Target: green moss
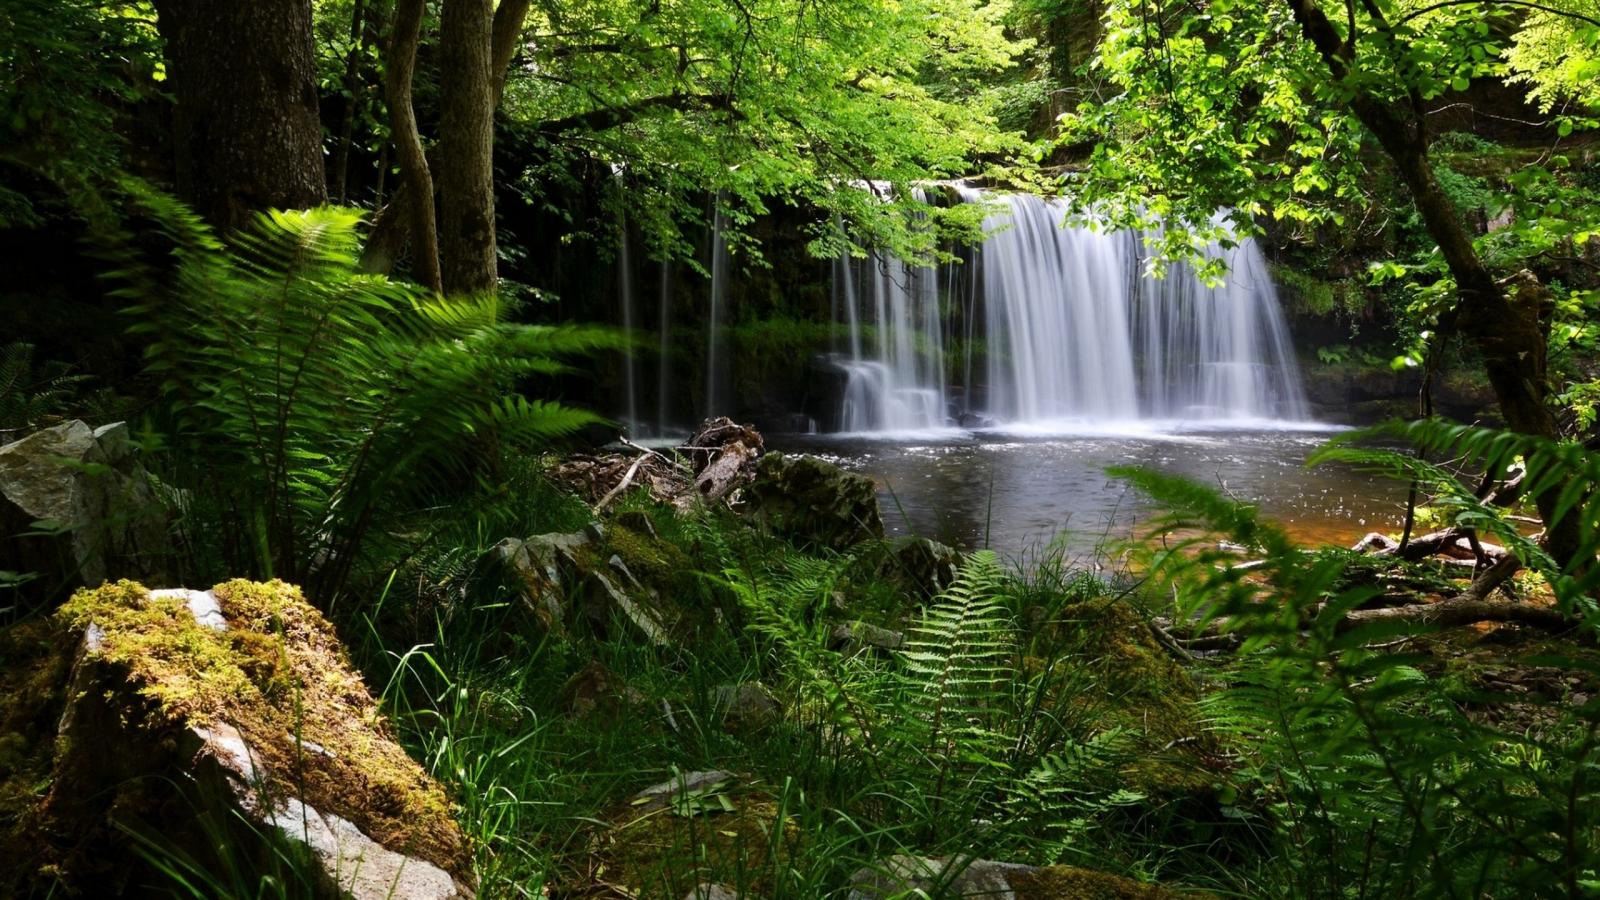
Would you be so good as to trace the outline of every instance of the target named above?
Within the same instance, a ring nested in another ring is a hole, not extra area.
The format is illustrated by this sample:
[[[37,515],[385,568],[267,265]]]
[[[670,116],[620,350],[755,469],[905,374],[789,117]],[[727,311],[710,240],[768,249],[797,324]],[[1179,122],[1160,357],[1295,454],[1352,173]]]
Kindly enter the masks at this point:
[[[150,724],[199,725],[222,720],[236,727],[264,763],[269,789],[297,796],[312,807],[349,819],[375,840],[460,872],[467,854],[444,793],[390,736],[387,722],[346,657],[330,623],[290,585],[235,580],[213,588],[229,627],[223,632],[198,624],[179,598],[154,598],[143,587],[127,581],[77,593],[57,616],[68,634],[79,634],[92,622],[105,632],[97,656],[124,671],[135,694],[149,700],[157,718]]]
[[[677,900],[702,881],[740,886],[742,896],[772,896],[777,886],[776,875],[797,858],[806,837],[791,819],[778,824],[779,805],[759,788],[725,793],[732,810],[683,816],[667,809],[641,814],[624,807],[593,832],[591,850],[598,859],[599,880],[624,886],[641,897]]]
[[[55,746],[54,737],[70,666],[70,652],[49,619],[38,619],[0,630],[0,896],[21,896],[24,882],[33,870],[39,850],[35,836],[38,810],[51,782]]]
[[[614,523],[606,531],[606,542],[610,550],[620,557],[629,570],[644,583],[665,590],[677,587],[692,570],[692,563],[687,554],[672,544]]]
[[[1096,689],[1091,692],[1059,699],[1061,703],[1093,707],[1085,711],[1092,717],[1122,727],[1137,736],[1140,753],[1124,773],[1139,790],[1154,794],[1210,794],[1219,780],[1219,774],[1208,762],[1221,754],[1216,737],[1204,726],[1198,704],[1200,693],[1189,673],[1158,644],[1147,621],[1125,602],[1101,599],[1065,606],[1052,625],[1061,664],[1085,668]]]

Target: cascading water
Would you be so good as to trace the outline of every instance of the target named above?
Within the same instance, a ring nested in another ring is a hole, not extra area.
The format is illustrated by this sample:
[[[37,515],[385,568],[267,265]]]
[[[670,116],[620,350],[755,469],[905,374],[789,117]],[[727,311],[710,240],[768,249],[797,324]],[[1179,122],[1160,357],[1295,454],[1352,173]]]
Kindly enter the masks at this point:
[[[706,385],[703,415],[708,418],[723,414],[727,401],[724,391],[729,379],[726,340],[724,321],[726,313],[730,259],[726,241],[722,197],[720,192],[715,201],[710,257],[711,278],[706,361]]]
[[[911,266],[893,257],[874,253],[859,261],[845,255],[835,263],[836,288],[845,311],[848,342],[835,359],[846,374],[840,421],[843,431],[904,431],[941,427],[947,424],[943,325],[940,313],[939,272],[933,268]],[[872,331],[864,335],[863,318]]]
[[[1214,245],[1208,252],[1228,255],[1229,273],[1222,286],[1208,287],[1187,266],[1173,265],[1163,280],[1142,275],[1138,234],[1062,227],[1065,206],[1029,195],[988,195],[962,187],[964,201],[986,199],[1004,206],[983,223],[994,234],[969,254],[970,287],[964,302],[956,296],[957,273],[945,279],[950,308],[962,310],[962,412],[971,412],[980,388],[986,417],[1010,425],[1045,427],[1158,419],[1192,421],[1305,420],[1306,404],[1276,296],[1257,246],[1248,239],[1229,251]],[[838,355],[847,375],[839,422],[845,431],[894,431],[951,425],[944,359],[945,318],[940,315],[939,273],[873,254],[855,266],[847,256],[836,263],[835,276],[850,342]],[[972,355],[981,338],[986,357],[984,385],[977,384]]]
[[[632,335],[637,311],[630,251],[630,242],[625,218],[619,215],[618,286],[621,325],[625,334]],[[624,425],[637,434],[642,425],[638,414],[636,369],[633,351],[629,349],[623,352],[625,410]]]

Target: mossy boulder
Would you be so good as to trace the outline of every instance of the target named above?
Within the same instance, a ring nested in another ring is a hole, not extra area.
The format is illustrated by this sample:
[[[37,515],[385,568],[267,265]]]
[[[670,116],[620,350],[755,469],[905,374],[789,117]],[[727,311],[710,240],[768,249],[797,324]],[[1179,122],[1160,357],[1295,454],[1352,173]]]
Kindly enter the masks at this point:
[[[760,525],[797,542],[841,551],[865,540],[884,537],[885,529],[873,482],[868,477],[848,471],[811,455],[791,456],[769,452],[760,458],[754,480],[746,491],[751,517]]]
[[[155,591],[124,581],[78,592],[53,618],[48,652],[34,654],[31,670],[54,684],[34,686],[40,701],[23,704],[22,717],[57,716],[53,735],[36,734],[29,761],[7,781],[35,777],[48,761],[48,786],[15,814],[0,885],[57,883],[69,892],[93,889],[107,896],[141,880],[133,833],[204,861],[218,837],[207,821],[242,819],[261,848],[244,854],[244,865],[272,856],[266,844],[288,846],[311,869],[314,894],[331,897],[453,898],[473,895],[469,852],[442,787],[403,751],[339,643],[331,625],[288,584],[231,581],[207,591]]]

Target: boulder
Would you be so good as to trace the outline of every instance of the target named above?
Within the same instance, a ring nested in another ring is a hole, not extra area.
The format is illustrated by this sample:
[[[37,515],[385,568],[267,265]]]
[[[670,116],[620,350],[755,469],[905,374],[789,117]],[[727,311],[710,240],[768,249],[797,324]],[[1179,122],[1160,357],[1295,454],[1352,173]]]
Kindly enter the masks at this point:
[[[979,897],[989,900],[1015,900],[1016,892],[1011,880],[1019,876],[1037,873],[1038,868],[1026,865],[986,860],[959,859],[934,859],[905,855],[896,855],[875,866],[863,868],[852,876],[848,900],[885,900],[915,892],[916,896],[947,899]]]
[[[151,877],[122,833],[130,829],[196,860],[214,859],[218,822],[242,820],[250,825],[238,840],[256,844],[233,861],[271,858],[267,843],[286,843],[312,867],[314,896],[355,900],[444,900],[474,896],[470,855],[444,791],[398,744],[365,685],[349,664],[330,624],[288,584],[238,581],[198,590],[151,591],[129,580],[79,592],[56,614],[57,646],[70,655],[54,738],[50,739],[50,789],[19,820],[32,848],[26,858],[11,853],[0,865],[28,868],[0,873],[0,885],[21,883],[44,872],[67,889],[113,896],[122,886]]]
[[[608,527],[596,522],[575,533],[538,535],[524,539],[507,538],[486,553],[484,563],[509,571],[523,585],[523,604],[546,628],[566,624],[564,614],[581,615],[590,627],[607,634],[615,624],[653,644],[666,647],[679,617],[670,613],[675,607],[662,594],[671,579],[682,576],[685,566],[675,557],[676,550],[658,539],[619,525]],[[576,600],[576,609],[567,610],[567,600]]]
[[[862,541],[884,537],[884,525],[872,480],[809,455],[797,456],[769,453],[762,457],[756,468],[756,475],[747,492],[752,517],[760,525],[788,538],[836,550],[842,550]]]
[[[97,586],[106,580],[127,577],[148,579],[160,572],[168,561],[165,507],[155,491],[155,484],[139,462],[125,422],[93,428],[78,420],[41,430],[0,448],[0,535],[0,569],[38,576],[29,593],[47,597],[80,585]]]
[[[904,632],[895,631],[860,621],[855,621],[834,626],[830,635],[830,643],[834,648],[854,652],[874,647],[887,650],[898,649],[904,642]]]
[[[897,583],[919,600],[925,600],[935,596],[951,585],[962,562],[962,555],[953,548],[926,538],[914,537],[896,542],[880,565],[878,573],[880,579]]]
[[[981,859],[932,859],[899,854],[875,866],[864,868],[852,876],[848,900],[881,900],[902,896],[926,897],[935,900],[957,900],[961,898],[981,898],[987,900],[1173,900],[1196,894],[1178,895],[1165,888],[1106,873],[1068,866],[1040,867]]]
[[[755,731],[774,723],[781,713],[781,707],[768,690],[758,682],[745,682],[737,684],[722,685],[713,689],[711,699],[714,707],[732,731]]]
[[[676,803],[709,793],[738,781],[737,775],[720,769],[683,773],[672,779],[647,788],[635,794],[630,803],[631,813],[640,814],[662,809]]]
[[[700,883],[685,896],[684,900],[746,900],[746,896],[720,883]]]
[[[584,718],[595,715],[614,716],[627,709],[643,707],[646,702],[644,695],[629,685],[600,661],[592,661],[563,684],[560,695],[562,703],[575,717]]]

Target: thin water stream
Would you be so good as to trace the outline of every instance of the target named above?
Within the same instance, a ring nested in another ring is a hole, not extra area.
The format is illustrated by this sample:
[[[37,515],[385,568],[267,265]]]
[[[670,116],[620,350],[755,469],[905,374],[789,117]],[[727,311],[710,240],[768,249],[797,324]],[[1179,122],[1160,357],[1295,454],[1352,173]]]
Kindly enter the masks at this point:
[[[1087,557],[1107,538],[1125,538],[1152,514],[1146,502],[1125,484],[1104,474],[1109,465],[1140,465],[1201,480],[1252,504],[1302,542],[1350,544],[1370,530],[1397,531],[1403,515],[1405,486],[1338,466],[1304,467],[1306,456],[1331,434],[1323,430],[1203,430],[1178,427],[1162,431],[1126,431],[1072,436],[1016,433],[945,431],[887,437],[853,435],[771,435],[767,446],[783,451],[812,453],[874,478],[890,534],[918,534],[970,549],[989,546],[1004,554],[1020,554],[1058,540],[1071,557]]]

